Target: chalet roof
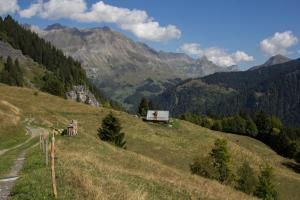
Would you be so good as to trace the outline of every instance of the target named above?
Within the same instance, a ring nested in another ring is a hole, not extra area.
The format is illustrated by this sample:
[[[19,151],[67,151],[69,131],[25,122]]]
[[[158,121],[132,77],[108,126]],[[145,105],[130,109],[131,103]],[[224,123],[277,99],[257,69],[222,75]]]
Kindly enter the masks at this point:
[[[155,110],[148,110],[146,118],[147,121],[169,121],[169,111]]]

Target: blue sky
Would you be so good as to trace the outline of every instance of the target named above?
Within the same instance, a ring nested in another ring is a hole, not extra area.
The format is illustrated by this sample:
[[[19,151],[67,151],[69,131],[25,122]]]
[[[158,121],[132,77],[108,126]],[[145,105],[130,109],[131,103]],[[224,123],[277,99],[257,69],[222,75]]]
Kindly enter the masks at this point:
[[[22,13],[25,9],[31,8],[33,4],[37,4],[37,0],[9,0],[12,2],[16,1],[18,8],[9,10],[7,4],[7,10],[3,9],[6,5],[7,0],[0,0],[0,14],[5,15],[9,13],[22,23],[33,24],[43,28],[50,24],[56,23],[83,28],[90,27],[109,26],[123,33],[137,41],[141,41],[146,43],[157,50],[178,52],[183,51],[195,57],[206,56],[217,64],[226,65],[237,64],[245,68],[262,63],[270,56],[279,53],[284,54],[292,58],[300,58],[300,26],[299,22],[300,16],[300,1],[294,0],[243,0],[174,0],[170,1],[164,0],[104,0],[100,6],[102,10],[91,9],[93,5],[100,2],[96,0],[51,0],[55,6],[55,1],[68,3],[56,9],[54,14],[49,11],[51,4],[47,5],[47,1],[39,2],[40,10],[36,12],[32,9]],[[72,13],[80,13],[71,17],[66,8]]]

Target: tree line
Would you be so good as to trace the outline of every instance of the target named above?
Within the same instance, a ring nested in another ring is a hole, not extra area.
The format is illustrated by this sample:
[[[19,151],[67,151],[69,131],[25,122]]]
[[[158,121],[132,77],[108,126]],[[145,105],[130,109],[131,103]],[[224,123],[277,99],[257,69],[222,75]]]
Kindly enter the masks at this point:
[[[292,128],[288,128],[284,126],[280,119],[274,116],[270,116],[263,112],[258,113],[250,114],[241,113],[237,115],[221,118],[217,118],[199,115],[191,113],[186,113],[180,116],[180,119],[186,120],[199,125],[213,130],[244,135],[252,137],[259,140],[263,142],[269,146],[279,154],[285,157],[294,159],[300,164],[300,129]]]
[[[0,82],[2,82],[9,85],[16,86],[23,86],[24,84],[24,79],[23,72],[20,66],[18,59],[17,58],[14,62],[13,59],[9,56],[8,55],[6,63],[4,64],[4,68],[0,74]]]

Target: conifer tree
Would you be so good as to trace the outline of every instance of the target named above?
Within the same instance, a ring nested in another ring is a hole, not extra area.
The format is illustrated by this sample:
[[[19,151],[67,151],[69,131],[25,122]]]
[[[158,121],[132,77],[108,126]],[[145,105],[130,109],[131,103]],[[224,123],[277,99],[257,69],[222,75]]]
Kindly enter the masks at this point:
[[[278,196],[273,183],[272,182],[272,178],[273,174],[272,173],[272,168],[269,166],[265,166],[267,167],[262,168],[260,173],[259,180],[255,193],[255,195],[265,200],[276,200]]]
[[[98,135],[101,140],[106,141],[112,143],[117,146],[122,148],[126,148],[125,134],[120,130],[122,129],[119,120],[111,113],[110,113],[103,119],[101,128],[98,129]]]
[[[240,167],[238,171],[237,188],[238,189],[248,194],[253,194],[254,190],[255,191],[257,183],[257,178],[256,178],[254,170],[251,167],[248,162],[244,162],[242,166]]]
[[[138,112],[141,116],[145,116],[147,115],[147,111],[153,108],[153,106],[152,102],[145,98],[142,98],[138,108]]]
[[[213,166],[217,169],[218,173],[218,180],[223,183],[229,183],[233,180],[233,176],[231,168],[230,155],[228,151],[227,145],[227,141],[223,139],[217,139],[215,142],[214,147],[210,153],[211,158],[212,156],[213,162]]]

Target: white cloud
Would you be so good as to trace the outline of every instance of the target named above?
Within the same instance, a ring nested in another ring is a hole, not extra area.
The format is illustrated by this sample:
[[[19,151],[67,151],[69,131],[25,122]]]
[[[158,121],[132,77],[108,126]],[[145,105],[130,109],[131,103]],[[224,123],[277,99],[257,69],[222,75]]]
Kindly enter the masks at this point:
[[[37,15],[40,17],[47,19],[71,18],[74,14],[75,15],[79,13],[83,13],[86,9],[86,4],[84,0],[50,0],[46,2],[40,0],[35,3],[31,4],[29,8],[22,10],[19,12],[21,17],[29,18],[34,16]]]
[[[19,6],[18,5],[17,0],[0,0],[0,15],[6,15],[4,14],[14,13],[19,10]]]
[[[33,32],[38,33],[36,34],[42,35],[46,33],[47,32],[42,29],[40,29],[40,27],[36,25],[30,25],[28,28]]]
[[[146,12],[142,10],[130,9],[113,6],[105,3],[101,1],[94,3],[88,10],[84,0],[50,0],[46,2],[40,1],[34,3],[28,8],[20,11],[20,16],[29,18],[36,15],[43,18],[52,19],[67,18],[82,22],[93,23],[114,23],[118,25],[121,29],[129,31],[139,38],[148,40],[157,41],[167,41],[167,40],[180,38],[182,32],[173,25],[160,26],[160,24],[152,18],[148,16]]]
[[[292,46],[296,44],[298,42],[298,38],[296,36],[295,37],[291,31],[287,31],[283,32],[277,32],[271,37],[265,39],[260,42],[260,49],[265,53],[268,55],[272,56],[277,54],[281,54],[284,55],[289,54],[288,50],[287,49]]]
[[[224,49],[216,47],[212,47],[205,49],[201,48],[199,44],[195,43],[184,43],[180,48],[181,51],[190,55],[195,56],[200,58],[201,57],[205,56],[209,60],[220,66],[224,66],[225,67],[229,66],[234,65],[240,62],[247,62],[252,61],[255,59],[253,57],[249,55],[242,51],[237,51],[234,53],[228,53],[228,51]]]

